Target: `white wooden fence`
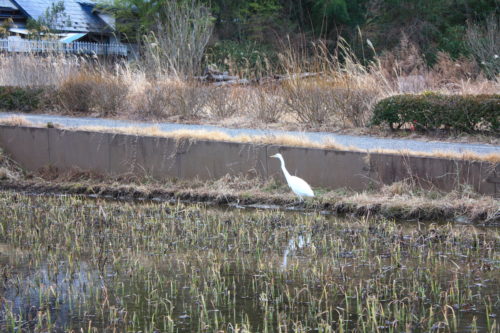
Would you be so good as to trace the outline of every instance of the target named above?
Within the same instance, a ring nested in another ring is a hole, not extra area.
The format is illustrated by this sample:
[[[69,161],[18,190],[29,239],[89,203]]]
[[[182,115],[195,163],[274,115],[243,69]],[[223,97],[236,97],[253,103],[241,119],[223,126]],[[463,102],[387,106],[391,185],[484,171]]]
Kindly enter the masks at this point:
[[[42,40],[0,39],[0,51],[7,52],[22,52],[45,53],[59,53],[107,55],[127,56],[128,50],[127,45],[116,43],[112,44],[81,42],[64,43],[57,41]]]

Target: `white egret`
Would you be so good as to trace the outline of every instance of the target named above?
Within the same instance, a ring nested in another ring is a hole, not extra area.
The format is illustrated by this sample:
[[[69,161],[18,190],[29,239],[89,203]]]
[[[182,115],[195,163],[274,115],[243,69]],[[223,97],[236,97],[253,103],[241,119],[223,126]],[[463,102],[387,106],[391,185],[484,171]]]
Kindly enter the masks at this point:
[[[285,166],[285,163],[283,157],[280,153],[275,154],[269,157],[278,158],[281,162],[281,167],[286,179],[287,183],[294,193],[298,196],[301,201],[303,201],[303,197],[314,197],[314,193],[311,188],[307,183],[307,182],[300,178],[295,176],[290,175]]]

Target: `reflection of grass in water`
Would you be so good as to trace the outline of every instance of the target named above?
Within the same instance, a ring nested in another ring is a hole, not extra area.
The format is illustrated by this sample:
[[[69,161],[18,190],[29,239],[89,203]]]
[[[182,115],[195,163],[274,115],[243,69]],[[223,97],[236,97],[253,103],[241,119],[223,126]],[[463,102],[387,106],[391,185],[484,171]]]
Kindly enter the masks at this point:
[[[4,297],[0,325],[2,331],[15,329],[48,330],[63,326],[77,330],[160,331],[270,331],[307,331],[315,329],[322,331],[400,331],[459,330],[473,324],[495,331],[496,319],[488,314],[500,314],[500,236],[497,229],[461,225],[399,224],[391,221],[358,219],[345,220],[317,215],[290,214],[278,211],[216,210],[197,205],[113,202],[72,197],[34,197],[4,192],[0,196],[0,233]],[[284,250],[288,250],[287,265],[282,267]]]

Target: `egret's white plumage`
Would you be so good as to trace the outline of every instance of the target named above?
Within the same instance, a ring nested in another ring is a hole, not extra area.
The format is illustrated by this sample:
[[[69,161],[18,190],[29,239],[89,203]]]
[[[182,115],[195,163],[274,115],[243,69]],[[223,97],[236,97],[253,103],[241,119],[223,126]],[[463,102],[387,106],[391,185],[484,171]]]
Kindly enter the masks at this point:
[[[281,167],[286,179],[287,183],[294,193],[298,196],[300,200],[303,200],[303,197],[314,197],[314,193],[309,185],[302,179],[298,177],[290,175],[285,166],[285,163],[282,155],[279,153],[269,157],[278,158],[281,162]]]

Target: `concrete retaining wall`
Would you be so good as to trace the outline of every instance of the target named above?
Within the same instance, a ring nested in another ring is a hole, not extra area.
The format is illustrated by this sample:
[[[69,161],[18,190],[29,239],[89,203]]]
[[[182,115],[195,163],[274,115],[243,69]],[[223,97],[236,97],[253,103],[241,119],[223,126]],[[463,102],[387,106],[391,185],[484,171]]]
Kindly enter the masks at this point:
[[[500,196],[500,166],[489,163],[436,158],[373,153],[351,152],[309,148],[210,141],[175,140],[167,138],[81,131],[71,131],[53,128],[40,128],[0,126],[0,146],[16,161],[24,168],[34,171],[43,167],[51,166],[64,170],[73,168],[115,175],[130,173],[159,179],[166,178],[188,179],[197,177],[203,180],[220,178],[227,174],[234,175],[245,175],[264,178],[279,177],[284,180],[278,160],[268,156],[280,151],[284,156],[289,172],[303,178],[313,186],[329,188],[345,188],[360,190],[410,178],[425,187],[433,187],[445,191],[450,191],[461,185],[469,185],[482,194]]]

